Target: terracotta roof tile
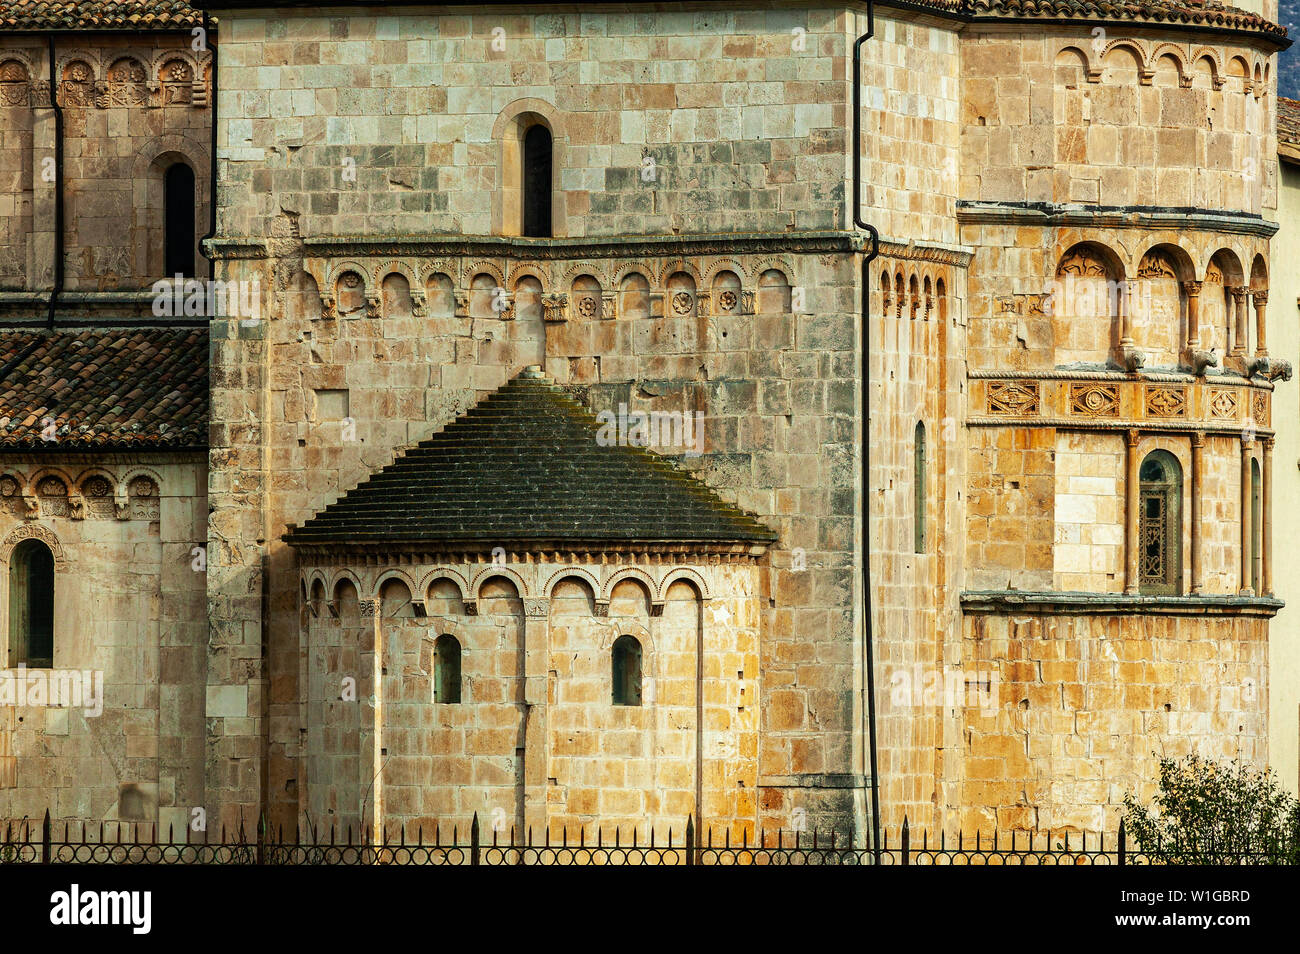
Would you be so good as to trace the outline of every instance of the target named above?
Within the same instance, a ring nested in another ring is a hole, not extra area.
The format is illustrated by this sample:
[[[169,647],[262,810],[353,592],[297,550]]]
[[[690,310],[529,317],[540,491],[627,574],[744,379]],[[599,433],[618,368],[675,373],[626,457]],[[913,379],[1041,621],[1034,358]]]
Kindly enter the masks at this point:
[[[907,0],[910,4],[919,5],[965,17],[1018,19],[1023,18],[1066,19],[1168,23],[1219,29],[1231,29],[1265,33],[1280,39],[1286,36],[1285,28],[1266,18],[1245,10],[1205,0]]]
[[[1277,136],[1280,149],[1289,147],[1292,152],[1300,150],[1300,100],[1291,99],[1279,96],[1277,100]]]
[[[601,425],[590,411],[539,371],[525,371],[432,437],[413,448],[283,538],[293,545],[336,543],[574,541],[636,543],[757,543],[773,541],[777,536],[753,516],[724,501],[701,482],[647,449],[603,443],[597,438]]]
[[[0,30],[164,30],[168,29],[187,30],[202,23],[201,13],[180,0],[0,0]]]
[[[132,446],[170,449],[206,446],[208,409],[208,337],[206,329],[95,329],[91,330],[17,330],[0,332],[0,448],[103,448]]]

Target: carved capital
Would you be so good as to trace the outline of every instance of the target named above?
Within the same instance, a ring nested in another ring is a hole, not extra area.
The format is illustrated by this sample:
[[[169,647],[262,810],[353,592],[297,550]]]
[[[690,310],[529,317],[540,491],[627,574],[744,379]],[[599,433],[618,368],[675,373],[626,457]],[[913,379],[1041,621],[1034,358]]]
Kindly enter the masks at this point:
[[[1185,281],[1181,283],[1182,290],[1190,297],[1196,297],[1200,294],[1202,286],[1202,282],[1198,281]]]
[[[546,618],[549,614],[549,600],[545,598],[524,598],[523,603],[526,618]]]
[[[380,615],[380,600],[361,600],[359,603],[359,609],[361,618],[366,619],[373,619]]]
[[[1252,296],[1254,307],[1259,308],[1263,308],[1268,302],[1268,290],[1258,290],[1253,292],[1252,291]]]

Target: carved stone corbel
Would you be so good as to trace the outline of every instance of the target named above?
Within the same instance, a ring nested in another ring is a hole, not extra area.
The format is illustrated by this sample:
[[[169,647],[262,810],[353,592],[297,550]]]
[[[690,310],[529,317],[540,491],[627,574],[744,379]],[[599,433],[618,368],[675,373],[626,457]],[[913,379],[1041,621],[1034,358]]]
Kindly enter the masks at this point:
[[[337,304],[335,296],[329,293],[321,295],[321,303],[322,317],[332,320],[337,318]]]
[[[412,306],[412,314],[417,317],[424,317],[426,309],[426,295],[421,291],[414,291],[411,296]]]
[[[69,515],[71,519],[80,520],[85,518],[85,503],[84,498],[81,494],[74,491],[70,491],[68,496],[69,510]]]
[[[378,295],[366,295],[366,317],[371,318],[376,318],[380,317],[381,302]]]
[[[1220,359],[1213,348],[1208,351],[1200,350],[1192,350],[1189,355],[1193,372],[1196,376],[1204,376],[1208,367],[1213,366],[1217,367]]]

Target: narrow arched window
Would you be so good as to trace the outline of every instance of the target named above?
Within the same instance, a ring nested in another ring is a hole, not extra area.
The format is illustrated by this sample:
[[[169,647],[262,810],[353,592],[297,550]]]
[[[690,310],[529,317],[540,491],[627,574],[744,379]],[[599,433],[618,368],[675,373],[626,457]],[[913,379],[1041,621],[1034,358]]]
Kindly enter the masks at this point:
[[[926,435],[924,422],[918,422],[915,429],[914,444],[914,553],[926,553],[926,508],[927,486]]]
[[[1140,590],[1142,594],[1161,595],[1177,595],[1181,582],[1181,508],[1182,478],[1181,467],[1175,457],[1167,451],[1157,450],[1149,454],[1142,462],[1139,473],[1139,528]]]
[[[522,234],[527,237],[552,237],[551,203],[552,187],[552,136],[546,126],[536,123],[526,130],[523,141],[523,223]]]
[[[461,648],[459,642],[452,636],[443,634],[435,642],[435,692],[434,699],[435,703],[456,704],[461,703]]]
[[[622,635],[615,640],[612,650],[612,701],[614,705],[640,706],[642,699],[642,648],[640,643],[634,636]]]
[[[165,260],[165,270],[167,278],[172,278],[179,274],[184,277],[193,277],[195,268],[195,179],[193,169],[184,162],[177,162],[169,166],[164,174]]]
[[[9,590],[9,666],[24,664],[31,668],[52,668],[54,651],[53,629],[54,615],[54,558],[48,546],[35,538],[21,541],[14,549],[10,559]]]
[[[1252,520],[1251,559],[1251,585],[1259,596],[1267,595],[1262,592],[1262,559],[1261,542],[1263,529],[1262,524],[1262,484],[1259,460],[1251,459],[1251,516]]]

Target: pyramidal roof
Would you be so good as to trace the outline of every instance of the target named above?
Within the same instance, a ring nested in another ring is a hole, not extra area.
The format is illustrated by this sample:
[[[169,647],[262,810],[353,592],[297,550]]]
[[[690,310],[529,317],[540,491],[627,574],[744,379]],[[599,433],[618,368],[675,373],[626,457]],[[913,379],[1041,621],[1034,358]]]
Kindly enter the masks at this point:
[[[330,544],[427,543],[487,546],[525,542],[646,543],[769,543],[777,535],[749,514],[726,502],[698,480],[648,450],[597,440],[602,426],[594,415],[533,365],[430,438],[414,447],[299,527],[291,526],[283,538],[292,545]]]

